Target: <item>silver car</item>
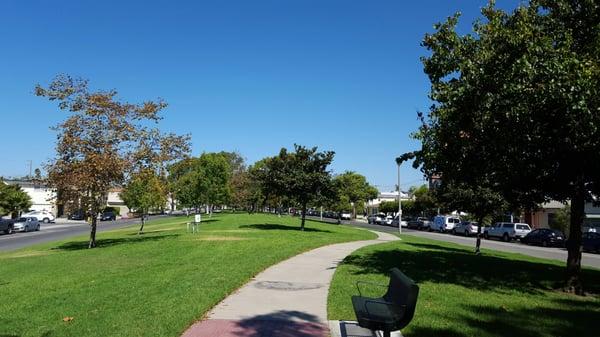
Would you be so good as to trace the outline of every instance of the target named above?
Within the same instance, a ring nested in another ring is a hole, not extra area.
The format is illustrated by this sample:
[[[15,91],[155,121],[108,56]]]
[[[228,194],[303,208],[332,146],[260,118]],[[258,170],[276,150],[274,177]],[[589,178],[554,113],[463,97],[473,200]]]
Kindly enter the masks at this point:
[[[32,231],[39,231],[40,229],[40,224],[36,217],[21,217],[14,223],[13,230],[16,231],[21,231],[25,232]]]

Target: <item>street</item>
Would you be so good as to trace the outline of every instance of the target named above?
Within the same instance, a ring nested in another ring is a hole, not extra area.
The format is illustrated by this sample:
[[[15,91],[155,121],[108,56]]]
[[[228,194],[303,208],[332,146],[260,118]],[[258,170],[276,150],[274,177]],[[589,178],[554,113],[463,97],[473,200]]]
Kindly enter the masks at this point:
[[[492,249],[505,252],[518,253],[534,257],[558,260],[566,263],[567,255],[566,249],[562,248],[549,248],[526,245],[519,242],[504,242],[496,240],[486,240],[482,239],[481,244],[482,248]],[[445,234],[434,232],[428,232],[402,228],[402,233],[440,241],[450,242],[474,248],[476,239],[472,237],[457,236],[449,234]],[[342,221],[343,224],[391,233],[397,233],[398,229],[394,227],[368,224],[360,221]],[[583,253],[582,260],[582,266],[585,266],[600,269],[600,254]],[[323,221],[332,222],[337,220],[324,218]],[[311,219],[319,220],[318,216]]]
[[[26,247],[31,245],[64,239],[70,237],[89,234],[90,228],[86,222],[80,221],[62,221],[58,223],[41,224],[40,231],[17,233],[9,235],[0,235],[0,251],[8,251]],[[140,218],[132,218],[130,219],[121,219],[114,221],[98,222],[97,231],[101,232],[109,230],[116,229],[140,222]],[[162,216],[151,216],[150,220],[155,219]]]

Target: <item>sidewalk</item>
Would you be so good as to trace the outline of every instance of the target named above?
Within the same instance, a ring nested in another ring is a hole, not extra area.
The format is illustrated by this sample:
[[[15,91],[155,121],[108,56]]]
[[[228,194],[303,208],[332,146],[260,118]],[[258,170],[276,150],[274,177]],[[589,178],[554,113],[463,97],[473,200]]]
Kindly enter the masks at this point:
[[[379,237],[374,240],[351,242],[326,246],[298,255],[271,267],[258,275],[247,284],[221,302],[207,315],[207,319],[194,324],[184,333],[183,337],[306,337],[329,336],[327,316],[327,299],[329,287],[336,267],[345,257],[361,247],[399,239],[395,236],[387,233],[375,232]]]

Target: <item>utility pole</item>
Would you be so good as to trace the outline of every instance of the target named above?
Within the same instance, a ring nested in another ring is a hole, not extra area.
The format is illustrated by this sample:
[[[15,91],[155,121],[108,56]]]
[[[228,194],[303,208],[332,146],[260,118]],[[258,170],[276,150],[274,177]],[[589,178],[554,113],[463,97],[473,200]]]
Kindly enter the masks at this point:
[[[29,174],[28,178],[31,179],[32,177],[32,160],[28,160],[27,162],[29,163]]]
[[[397,181],[398,189],[398,219],[399,233],[402,233],[402,215],[401,200],[401,196],[400,177],[400,168],[401,164],[400,161],[397,161],[397,168],[398,172],[397,176],[398,182]]]

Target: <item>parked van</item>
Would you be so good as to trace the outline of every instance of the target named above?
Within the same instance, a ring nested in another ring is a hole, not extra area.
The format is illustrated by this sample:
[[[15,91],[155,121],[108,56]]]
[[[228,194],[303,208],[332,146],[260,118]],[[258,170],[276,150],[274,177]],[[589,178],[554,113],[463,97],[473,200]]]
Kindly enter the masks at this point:
[[[461,221],[459,217],[455,216],[445,216],[439,215],[434,218],[433,223],[431,223],[429,230],[432,231],[436,231],[443,232],[452,231],[456,225],[460,224]]]

